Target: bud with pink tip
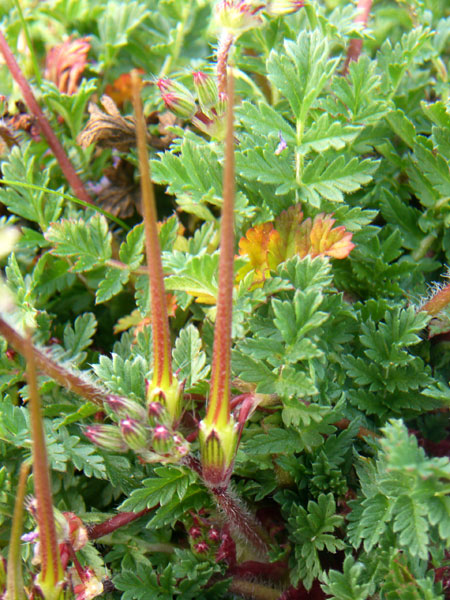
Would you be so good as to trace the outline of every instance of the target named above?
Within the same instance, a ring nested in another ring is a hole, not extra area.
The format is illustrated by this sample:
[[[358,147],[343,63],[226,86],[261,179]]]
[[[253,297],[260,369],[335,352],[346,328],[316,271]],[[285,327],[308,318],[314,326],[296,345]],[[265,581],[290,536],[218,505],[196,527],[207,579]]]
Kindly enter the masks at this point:
[[[113,425],[107,425],[101,424],[99,425],[92,425],[87,427],[84,431],[84,435],[91,441],[102,449],[111,450],[117,452],[125,452],[129,449],[123,439],[119,429]]]
[[[259,12],[265,7],[265,4],[254,0],[221,0],[217,3],[216,16],[216,20],[219,27],[223,30],[236,37],[248,30],[259,26],[262,22]]]
[[[150,433],[148,428],[140,422],[135,419],[127,418],[120,421],[120,429],[124,440],[129,448],[133,450],[138,450],[147,448],[150,441]]]
[[[150,425],[155,426],[165,423],[167,419],[167,415],[164,407],[161,403],[157,401],[153,401],[148,404],[148,417]]]
[[[202,532],[200,527],[196,526],[192,526],[189,530],[189,534],[192,539],[197,539],[201,537],[202,536]]]
[[[281,16],[293,13],[297,11],[305,5],[304,0],[273,0],[268,3],[266,10],[267,13],[273,16]]]
[[[169,429],[164,425],[158,425],[153,429],[152,444],[154,451],[158,453],[163,455],[168,454],[173,450],[174,444],[173,435]]]
[[[216,104],[218,100],[218,91],[216,83],[211,76],[201,71],[193,72],[194,86],[197,93],[197,97],[202,111],[208,113]]]
[[[176,115],[183,119],[190,119],[195,113],[197,109],[194,97],[186,87],[178,82],[167,78],[161,78],[156,83],[161,93],[161,96],[167,108]]]
[[[109,395],[105,401],[106,406],[115,414],[120,418],[124,418],[129,417],[140,420],[145,420],[146,416],[145,408],[138,403],[131,399],[114,395]]]
[[[194,551],[199,554],[204,554],[208,553],[210,549],[208,544],[204,541],[200,541],[202,542],[199,542],[193,546]]]

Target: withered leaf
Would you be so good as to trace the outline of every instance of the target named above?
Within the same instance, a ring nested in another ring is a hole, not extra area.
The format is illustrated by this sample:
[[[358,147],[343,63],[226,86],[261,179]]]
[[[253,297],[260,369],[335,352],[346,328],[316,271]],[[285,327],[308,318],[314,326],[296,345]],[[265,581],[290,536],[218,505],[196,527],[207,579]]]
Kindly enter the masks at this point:
[[[106,210],[117,217],[124,219],[131,217],[134,213],[140,201],[140,189],[134,180],[134,168],[132,164],[121,158],[116,165],[104,169],[104,179],[106,179],[106,184],[99,189],[97,197],[97,203]]]
[[[109,97],[105,95],[101,97],[101,102],[106,112],[104,112],[93,103],[89,104],[90,119],[85,127],[78,136],[77,141],[84,149],[92,144],[102,148],[116,148],[117,150],[126,152],[132,147],[136,145],[136,141],[135,122],[132,116],[122,117],[114,101]]]

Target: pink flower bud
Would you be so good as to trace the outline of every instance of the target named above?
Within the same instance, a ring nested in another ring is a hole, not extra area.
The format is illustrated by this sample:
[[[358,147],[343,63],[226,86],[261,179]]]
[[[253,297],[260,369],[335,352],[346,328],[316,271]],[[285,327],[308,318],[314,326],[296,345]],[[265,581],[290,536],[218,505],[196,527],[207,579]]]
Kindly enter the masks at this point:
[[[195,552],[197,552],[199,554],[205,554],[209,552],[209,546],[206,541],[202,541],[196,544],[195,544],[193,548]]]
[[[214,107],[218,100],[218,91],[216,83],[212,77],[200,71],[198,71],[193,73],[194,86],[197,93],[198,100],[202,111],[207,112]]]
[[[119,429],[113,425],[102,425],[95,425],[89,426],[85,429],[84,434],[87,438],[95,444],[104,449],[119,452],[126,452],[128,448],[122,437]]]
[[[249,29],[259,26],[262,22],[259,13],[264,7],[266,3],[259,3],[253,0],[220,0],[217,5],[216,19],[219,27],[234,36],[237,36]]]
[[[129,417],[140,420],[145,420],[146,417],[145,408],[133,400],[115,395],[109,395],[105,401],[106,406],[114,413],[121,418]]]
[[[148,415],[149,421],[152,426],[156,426],[162,424],[166,419],[166,411],[163,405],[160,402],[154,401],[149,403],[148,408]]]
[[[171,452],[174,446],[173,435],[169,429],[164,425],[159,425],[153,429],[152,445],[155,452],[165,455]]]
[[[202,534],[200,527],[196,526],[192,526],[189,530],[189,534],[191,538],[196,539],[198,539]]]
[[[220,541],[220,534],[218,530],[215,528],[213,527],[209,530],[208,535],[208,539],[214,542],[216,542]]]
[[[149,445],[150,437],[150,433],[148,428],[136,419],[128,418],[120,421],[120,429],[124,440],[130,449],[135,450],[145,449]]]
[[[190,119],[195,113],[197,109],[194,97],[188,89],[183,85],[170,79],[159,79],[156,83],[161,93],[161,96],[167,108],[182,119]]]

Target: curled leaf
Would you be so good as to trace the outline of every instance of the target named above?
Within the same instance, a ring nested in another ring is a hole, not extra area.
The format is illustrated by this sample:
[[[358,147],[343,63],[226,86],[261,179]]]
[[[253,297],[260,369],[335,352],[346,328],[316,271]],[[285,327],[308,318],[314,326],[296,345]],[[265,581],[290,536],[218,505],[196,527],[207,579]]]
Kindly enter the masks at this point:
[[[122,117],[114,101],[108,96],[104,95],[101,99],[101,103],[106,112],[104,112],[93,103],[90,103],[89,108],[90,118],[87,124],[77,138],[78,143],[85,148],[93,144],[103,148],[116,148],[117,150],[126,152],[132,147],[136,145],[136,131],[134,118],[129,116]]]
[[[87,57],[90,47],[89,37],[82,38],[74,39],[70,38],[63,43],[59,45],[52,47],[49,51],[46,58],[45,77],[56,85],[61,93],[71,95],[76,91],[83,72],[87,63]]]

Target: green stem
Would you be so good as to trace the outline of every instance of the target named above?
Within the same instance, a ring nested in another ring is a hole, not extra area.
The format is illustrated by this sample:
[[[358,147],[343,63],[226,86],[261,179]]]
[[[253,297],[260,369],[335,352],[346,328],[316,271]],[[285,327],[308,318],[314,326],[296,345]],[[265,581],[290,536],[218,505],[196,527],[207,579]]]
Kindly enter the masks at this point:
[[[20,545],[23,526],[23,507],[26,490],[26,485],[30,467],[28,463],[23,463],[20,470],[18,487],[17,487],[14,511],[8,556],[7,569],[7,591],[6,595],[9,600],[25,600],[21,560],[21,550]]]
[[[436,233],[432,232],[422,239],[420,243],[418,248],[413,252],[411,256],[414,261],[418,261],[422,259],[426,254],[430,248],[433,244],[437,237]]]
[[[20,187],[34,190],[56,195],[81,206],[92,209],[101,214],[110,220],[121,226],[124,230],[129,231],[130,227],[123,221],[107,211],[97,206],[87,202],[77,197],[58,191],[53,190],[45,187],[25,182],[5,179],[1,179],[1,184]]]
[[[42,79],[38,63],[32,42],[31,37],[29,33],[29,29],[23,14],[20,4],[19,0],[14,0],[14,3],[19,14],[27,44],[30,53],[33,66],[33,70],[36,81],[39,88],[41,89]]]
[[[166,57],[162,67],[158,78],[164,78],[169,73],[173,63],[178,60],[182,47],[185,35],[186,25],[189,20],[189,15],[192,9],[192,0],[188,0],[190,1],[184,5],[181,17],[176,29],[176,33],[172,51]]]
[[[295,159],[296,179],[296,183],[300,186],[302,182],[302,178],[304,163],[304,158],[303,154],[299,150],[302,142],[304,130],[304,123],[303,119],[299,117],[296,122],[296,144]]]

